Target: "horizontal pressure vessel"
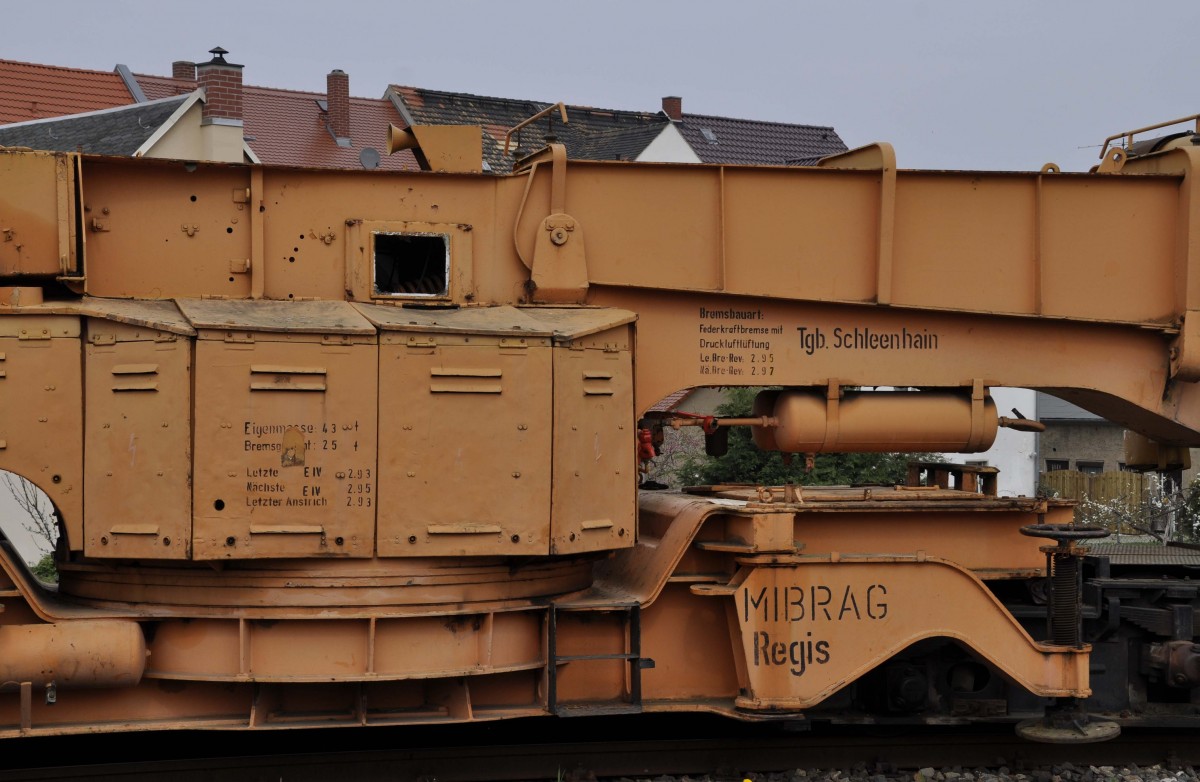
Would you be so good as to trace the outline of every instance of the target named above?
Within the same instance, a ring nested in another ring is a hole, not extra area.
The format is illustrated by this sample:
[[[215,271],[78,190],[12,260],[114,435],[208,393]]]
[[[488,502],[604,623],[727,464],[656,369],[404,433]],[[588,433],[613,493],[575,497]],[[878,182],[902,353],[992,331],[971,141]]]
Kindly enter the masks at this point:
[[[772,416],[778,420],[775,427],[753,426],[752,431],[755,444],[761,449],[797,453],[846,452],[948,452],[967,453],[987,450],[994,442],[998,427],[996,407],[990,396],[973,401],[969,395],[947,391],[845,392],[831,400],[822,391],[801,389],[760,392],[752,413],[757,416]]]

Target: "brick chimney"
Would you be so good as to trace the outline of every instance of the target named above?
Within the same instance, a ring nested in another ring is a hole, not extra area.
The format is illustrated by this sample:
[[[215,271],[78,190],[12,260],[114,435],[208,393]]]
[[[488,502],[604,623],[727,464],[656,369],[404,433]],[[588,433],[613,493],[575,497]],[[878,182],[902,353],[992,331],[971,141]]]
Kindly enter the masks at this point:
[[[327,75],[327,99],[329,130],[340,146],[349,146],[350,140],[349,78],[347,73],[339,69],[335,69]]]
[[[196,65],[193,61],[177,60],[172,63],[172,78],[177,80],[196,81]]]
[[[662,110],[668,117],[671,121],[678,122],[682,120],[682,98],[678,96],[667,96],[662,98]]]
[[[209,51],[214,55],[211,61],[196,64],[198,85],[205,90],[205,101],[202,111],[202,125],[224,125],[243,126],[242,79],[242,65],[228,63],[223,57],[228,52],[219,46]]]

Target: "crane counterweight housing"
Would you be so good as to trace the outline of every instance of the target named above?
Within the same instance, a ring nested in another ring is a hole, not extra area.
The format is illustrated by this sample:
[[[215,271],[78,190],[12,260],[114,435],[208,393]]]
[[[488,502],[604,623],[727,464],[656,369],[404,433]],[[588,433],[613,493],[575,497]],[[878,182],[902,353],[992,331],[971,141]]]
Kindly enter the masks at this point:
[[[0,150],[0,468],[35,484],[52,503],[60,526],[57,591],[36,582],[9,547],[0,548],[0,644],[9,682],[0,686],[0,735],[12,736],[85,731],[411,724],[624,711],[711,711],[742,719],[894,720],[921,723],[1027,720],[1022,736],[1058,739],[1062,721],[1089,722],[1088,740],[1114,735],[1118,724],[1195,723],[1197,589],[1191,552],[1160,563],[1154,588],[1130,576],[1141,555],[1107,543],[1080,544],[1070,501],[997,495],[995,467],[918,463],[905,486],[710,486],[660,492],[638,487],[641,463],[655,458],[653,427],[748,425],[759,448],[790,453],[987,451],[1001,426],[1036,429],[1036,423],[999,417],[989,387],[1043,389],[1138,431],[1143,462],[1175,463],[1200,434],[1200,290],[1198,150],[1188,144],[1123,151],[1090,174],[898,171],[889,145],[870,145],[805,168],[576,162],[554,143],[503,177],[481,172],[471,132],[415,128],[392,137],[438,171],[337,171]],[[760,387],[750,419],[648,414],[658,400],[684,388]]]

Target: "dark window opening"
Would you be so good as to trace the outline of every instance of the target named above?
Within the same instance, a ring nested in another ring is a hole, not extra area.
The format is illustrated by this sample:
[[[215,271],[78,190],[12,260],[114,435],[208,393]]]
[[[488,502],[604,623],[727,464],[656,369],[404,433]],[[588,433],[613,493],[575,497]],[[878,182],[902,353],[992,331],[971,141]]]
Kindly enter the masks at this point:
[[[389,296],[444,297],[449,296],[449,238],[442,234],[419,234],[375,233],[374,237],[374,296]]]
[[[1087,474],[1092,474],[1097,475],[1103,472],[1104,461],[1088,461],[1076,460],[1076,469],[1080,472]]]
[[[1049,472],[1053,471],[1066,470],[1069,468],[1069,464],[1068,460],[1062,460],[1046,459],[1046,471]]]

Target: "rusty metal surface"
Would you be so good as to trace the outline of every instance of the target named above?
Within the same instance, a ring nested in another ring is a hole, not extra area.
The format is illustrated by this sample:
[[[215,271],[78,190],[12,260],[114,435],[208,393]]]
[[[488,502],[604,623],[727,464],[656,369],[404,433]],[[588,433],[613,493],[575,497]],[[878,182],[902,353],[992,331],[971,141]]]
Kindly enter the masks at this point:
[[[195,351],[193,506],[193,558],[200,559],[313,556],[372,556],[375,548],[377,403],[377,352],[371,338],[346,333],[346,340],[331,340],[322,335],[289,332],[271,340],[277,333],[251,332],[229,341],[218,331],[211,339],[201,337]],[[370,328],[347,303],[338,308]],[[309,309],[304,305],[281,304],[283,308]]]
[[[348,303],[332,301],[281,302],[275,301],[230,301],[180,298],[176,300],[177,306],[195,329],[249,331],[269,333],[284,333],[374,335],[375,329]]]
[[[771,560],[749,560],[728,585],[692,587],[695,592],[733,601],[733,611],[739,624],[746,672],[745,692],[737,701],[740,708],[802,710],[817,704],[907,646],[930,636],[959,639],[1030,691],[1043,696],[1085,696],[1091,693],[1088,684],[1088,648],[1052,647],[1034,642],[985,586],[968,571],[947,561],[918,556],[906,558],[832,556],[824,559],[817,557],[778,557]],[[931,597],[954,594],[954,599],[930,605]]]
[[[356,303],[354,307],[381,331],[396,331],[505,337],[520,336],[547,338],[553,332],[543,324],[541,318],[535,318],[521,310],[510,306],[427,309],[407,308]]]
[[[0,676],[9,688],[14,682],[29,682],[40,690],[49,687],[71,689],[81,687],[117,688],[135,686],[141,680],[147,661],[147,650],[141,627],[133,620],[96,619],[61,623],[8,625],[0,627],[0,646],[4,651],[0,667]]]
[[[380,441],[389,447],[379,455],[379,551],[382,556],[546,555],[550,549],[550,501],[552,442],[552,351],[547,338],[438,335],[436,340],[389,330],[379,346],[380,386],[388,390],[380,398]],[[455,420],[469,422],[470,440],[447,442],[444,423]],[[469,447],[474,437],[491,444],[489,448]]]
[[[109,299],[85,296],[77,300],[54,300],[34,306],[23,306],[11,314],[18,315],[75,315],[105,319],[118,323],[186,336],[194,336],[195,330],[172,301],[154,300]]]
[[[506,604],[524,608],[530,601],[586,589],[593,579],[589,559],[542,559],[524,563],[516,573],[504,559],[479,557],[461,559],[347,560],[266,560],[250,562],[232,561],[218,569],[205,565],[164,564],[151,568],[125,563],[70,564],[62,566],[62,595],[22,589],[40,615],[48,619],[77,617],[99,609],[104,614],[173,617],[233,617],[302,619],[316,615],[343,617],[449,614],[479,610],[496,610]]]
[[[760,449],[797,453],[854,452],[939,452],[968,453],[988,450],[994,442],[998,428],[995,404],[981,393],[974,400],[967,394],[927,392],[841,392],[835,385],[825,394],[813,391],[791,391],[767,392],[772,398],[762,403],[779,422],[774,427],[754,427],[755,443]]]
[[[6,184],[0,191],[0,276],[17,278],[40,275],[56,276],[74,272],[78,263],[76,241],[76,202],[74,196],[77,172],[75,156],[53,153],[25,151],[19,154],[0,154],[0,180]]]
[[[85,348],[84,402],[87,413],[84,432],[86,538],[81,542],[87,556],[105,558],[187,559],[191,553],[192,523],[191,485],[192,429],[191,384],[193,355],[191,345],[172,333],[90,318],[86,322],[89,341]]]

